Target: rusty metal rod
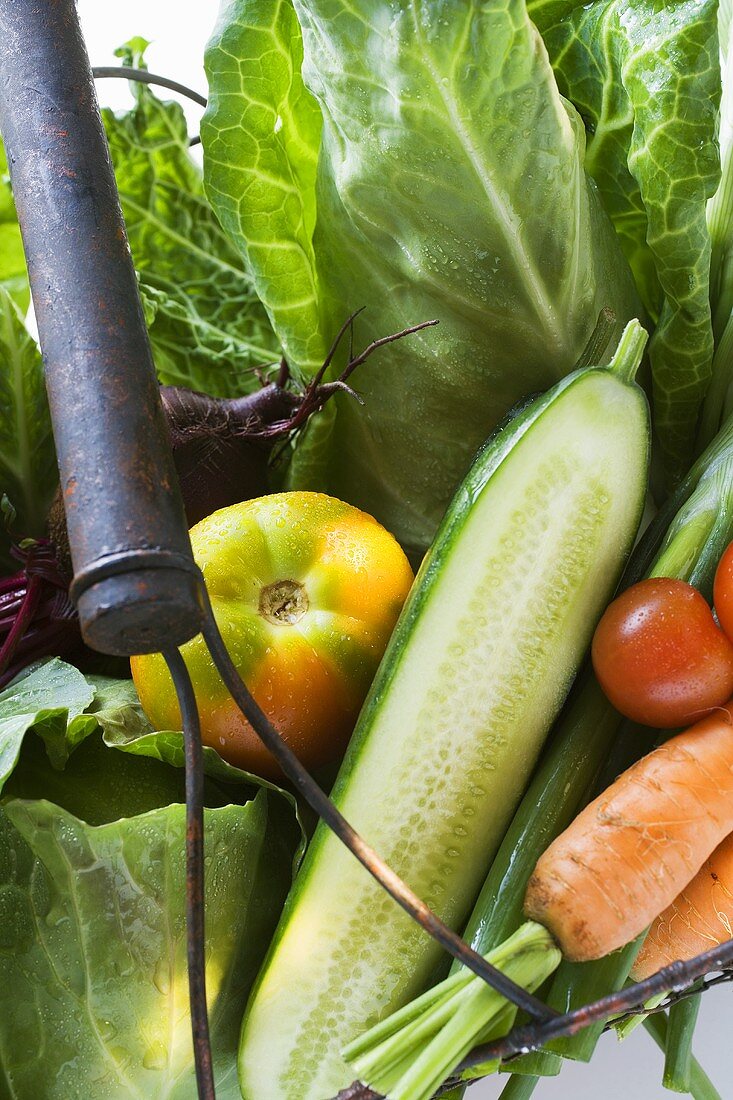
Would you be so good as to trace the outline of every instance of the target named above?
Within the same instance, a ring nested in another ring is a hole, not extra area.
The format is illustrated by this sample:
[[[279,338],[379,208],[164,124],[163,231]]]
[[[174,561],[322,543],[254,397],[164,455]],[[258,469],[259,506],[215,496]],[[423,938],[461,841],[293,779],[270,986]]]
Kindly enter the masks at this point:
[[[644,1003],[655,996],[669,992],[679,992],[710,972],[730,968],[733,964],[733,939],[722,944],[688,961],[680,961],[673,963],[641,982],[630,985],[621,990],[553,1019],[516,1028],[505,1037],[477,1047],[456,1067],[456,1073],[496,1058],[504,1060],[527,1050],[538,1049],[553,1038],[575,1035],[584,1028],[637,1008],[642,1014]]]
[[[0,128],[5,142],[43,355],[75,576],[71,590],[86,641],[101,652],[124,654],[155,651],[181,643],[198,632],[201,612],[196,575],[135,276],[104,130],[96,101],[94,84],[73,0],[0,0]]]
[[[181,713],[184,738],[186,802],[186,927],[189,994],[195,1067],[199,1100],[215,1100],[215,1093],[206,998],[204,874],[203,756],[198,708],[188,670],[179,651],[173,648],[163,654],[173,681]]]
[[[0,0],[0,120],[26,256],[44,363],[74,572],[71,590],[86,643],[103,652],[126,655],[171,649],[199,632],[202,614],[201,575],[194,563],[133,266],[93,80],[73,0]],[[187,794],[187,910],[191,1004],[200,1100],[214,1100],[203,970],[202,765],[196,744],[198,722],[176,654],[169,657],[186,716]]]

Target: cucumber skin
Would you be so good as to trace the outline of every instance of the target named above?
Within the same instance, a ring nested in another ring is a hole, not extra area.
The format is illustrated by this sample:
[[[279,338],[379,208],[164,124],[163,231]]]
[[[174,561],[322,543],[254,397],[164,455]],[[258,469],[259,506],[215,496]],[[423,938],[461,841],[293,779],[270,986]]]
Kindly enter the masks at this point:
[[[634,391],[646,414],[646,464],[649,468],[650,434],[647,402],[643,391],[634,383],[624,382],[604,367],[587,367],[566,376],[547,392],[523,405],[513,417],[511,413],[497,427],[477,454],[472,466],[446,512],[431,548],[424,559],[363,708],[331,795],[337,806],[349,785],[358,763],[362,748],[400,667],[414,627],[440,578],[444,563],[469,516],[472,504],[481,494],[496,472],[522,439],[550,407],[590,375],[597,374],[613,377],[618,385]],[[244,1043],[247,1027],[260,990],[284,934],[297,911],[301,893],[307,888],[309,872],[320,856],[323,845],[330,835],[328,828],[321,821],[312,839],[302,866],[285,905],[278,927],[252,991],[242,1025],[242,1037],[240,1041],[240,1084],[244,1100],[260,1100],[259,1095],[249,1090],[245,1080]],[[640,491],[637,521],[641,520],[646,493]],[[617,562],[619,576],[626,558]],[[295,975],[293,996],[297,998],[297,975]],[[262,1067],[264,1077],[268,1076],[268,1067]],[[625,555],[630,553],[632,538]],[[630,474],[630,484],[637,480]]]

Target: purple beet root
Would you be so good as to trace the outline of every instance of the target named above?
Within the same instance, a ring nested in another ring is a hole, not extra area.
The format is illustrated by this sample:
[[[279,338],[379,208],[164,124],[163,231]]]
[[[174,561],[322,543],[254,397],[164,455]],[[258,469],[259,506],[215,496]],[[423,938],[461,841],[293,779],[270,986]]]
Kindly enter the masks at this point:
[[[361,400],[348,384],[350,374],[378,348],[438,322],[431,320],[375,341],[356,357],[350,354],[345,368],[335,380],[323,381],[341,340],[353,324],[356,313],[344,323],[319,373],[301,390],[293,389],[287,365],[283,360],[276,380],[241,398],[219,399],[180,387],[161,387],[161,397],[166,415],[174,459],[181,486],[187,520],[190,526],[218,509],[268,493],[268,471],[274,447],[291,437],[338,392],[347,392],[357,400]],[[67,596],[72,572],[62,495],[57,491],[48,516],[49,537],[12,550],[24,567],[13,576],[0,580],[0,688],[30,662],[46,655],[67,655],[82,646],[76,614]]]

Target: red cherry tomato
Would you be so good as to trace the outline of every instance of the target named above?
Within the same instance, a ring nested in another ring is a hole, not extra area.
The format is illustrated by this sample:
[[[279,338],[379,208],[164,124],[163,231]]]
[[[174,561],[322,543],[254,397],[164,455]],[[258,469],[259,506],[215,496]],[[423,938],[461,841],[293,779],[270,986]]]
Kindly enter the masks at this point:
[[[728,546],[721,558],[717,568],[714,583],[714,605],[720,626],[729,639],[733,641],[733,541]]]
[[[642,724],[660,728],[674,728],[689,724],[727,702],[733,694],[733,645],[717,626],[707,602],[695,588],[679,579],[651,578],[632,586],[609,606],[596,629],[592,645],[593,666],[602,688],[613,705],[625,716]]]

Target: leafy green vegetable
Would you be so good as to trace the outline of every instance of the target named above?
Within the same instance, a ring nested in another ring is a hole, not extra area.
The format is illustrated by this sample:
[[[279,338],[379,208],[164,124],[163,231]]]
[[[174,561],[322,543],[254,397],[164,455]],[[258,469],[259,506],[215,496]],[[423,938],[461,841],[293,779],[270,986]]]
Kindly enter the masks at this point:
[[[708,206],[708,222],[712,248],[711,267],[711,299],[714,305],[715,320],[714,327],[716,339],[720,337],[730,317],[733,289],[731,285],[730,257],[733,246],[733,52],[730,48],[730,41],[732,6],[730,0],[721,0],[718,10],[719,36],[722,88],[719,129],[719,138],[721,157],[721,185]]]
[[[8,292],[22,311],[26,311],[30,299],[27,273],[21,237],[9,182],[8,167],[4,147],[0,141],[0,286]]]
[[[247,311],[249,307],[247,301],[238,300],[243,324],[214,316],[207,306],[189,293],[189,288],[177,286],[151,272],[146,272],[139,285],[146,321],[154,349],[156,369],[161,382],[168,385],[178,385],[217,396],[237,396],[257,389],[259,382],[252,368],[266,365],[280,358],[269,327],[263,324],[260,331]],[[258,309],[254,295],[250,295],[249,304]]]
[[[7,290],[0,286],[0,494],[8,495],[17,513],[15,529],[22,537],[39,535],[44,532],[46,512],[57,481],[55,455],[40,352],[24,326],[16,305]]]
[[[279,345],[236,250],[230,244],[204,196],[201,172],[190,156],[185,116],[179,104],[159,100],[147,85],[133,84],[136,103],[132,111],[117,115],[107,109],[103,113],[133,257],[140,276],[152,344],[161,382],[187,385],[217,396],[236,396],[258,386],[251,368],[280,358]],[[124,63],[144,68],[145,40],[136,39],[116,52]]]
[[[292,367],[303,375],[313,374],[322,361],[326,351],[313,241],[316,213],[315,183],[321,128],[320,111],[305,88],[300,73],[303,50],[298,22],[290,0],[225,0],[206,52],[206,65],[210,87],[208,106],[201,123],[207,194],[223,225],[242,254]]]
[[[22,674],[0,695],[0,779],[5,781],[0,830],[0,1096],[22,1100],[55,1100],[78,1094],[195,1100],[185,959],[184,806],[184,787],[179,734],[163,734],[157,748],[130,681],[84,675],[56,658]],[[207,930],[207,978],[218,1097],[238,1098],[235,1059],[238,1030],[247,992],[269,939],[291,879],[293,852],[302,837],[293,812],[294,799],[227,765],[208,749],[206,769],[226,779],[226,789],[210,777],[205,786],[206,814]],[[122,753],[99,736],[119,741]]]
[[[721,158],[721,181],[717,192],[708,205],[708,224],[711,241],[711,301],[715,342],[712,382],[704,403],[699,436],[700,448],[708,444],[733,408],[732,394],[733,384],[733,52],[730,48],[732,6],[730,0],[721,0],[719,8],[719,29],[722,83],[722,92],[719,131]]]
[[[130,816],[185,798],[183,734],[179,731],[154,732],[143,711],[132,680],[98,676],[83,676],[75,667],[54,658],[24,671],[0,694],[0,790],[13,797],[50,799],[92,824],[101,824],[115,816]],[[262,787],[273,792],[286,803],[300,835],[294,861],[299,862],[305,846],[305,830],[295,798],[273,784],[225,762],[213,748],[204,745],[205,792],[207,805],[220,805],[225,801],[246,801]],[[30,730],[36,736],[24,738]]]
[[[131,755],[156,760],[178,769],[185,766],[183,736],[180,731],[154,731],[144,712],[132,681],[98,677],[89,677],[95,689],[95,701],[82,718],[95,720],[102,732],[105,745]],[[231,791],[231,784],[241,789],[253,785],[275,791],[288,801],[301,831],[300,843],[294,859],[298,864],[305,848],[305,832],[298,804],[293,796],[267,781],[225,761],[213,747],[204,745],[203,752],[205,774]],[[73,723],[69,728],[73,735]]]
[[[705,209],[720,177],[719,157],[714,139],[720,90],[716,0],[682,0],[673,4],[660,4],[654,0],[599,0],[583,5],[530,0],[529,10],[543,34],[561,91],[580,111],[589,132],[586,168],[594,177],[633,270],[645,305],[657,325],[649,347],[654,381],[655,422],[668,468],[675,478],[685,472],[692,454],[699,409],[711,377],[713,345],[709,297],[710,245]]]
[[[62,771],[44,743],[43,726],[34,726],[25,739],[13,773],[6,782],[3,794],[4,800],[15,798],[50,801],[91,825],[101,825],[123,817],[128,818],[154,810],[161,806],[185,801],[184,774],[152,759],[137,759],[116,752],[105,745],[99,735],[99,727],[88,721],[88,716],[81,716],[72,725],[83,720],[86,736],[75,746]],[[230,801],[247,800],[226,798],[217,784],[207,780],[205,784],[205,805],[220,806]]]
[[[48,802],[12,800],[0,812],[0,1092],[17,1100],[63,1100],[76,1095],[144,1098],[148,1100],[195,1100],[186,972],[185,931],[184,806],[169,806],[141,816],[93,828]],[[238,1029],[247,993],[275,923],[290,880],[289,854],[273,816],[271,797],[262,790],[250,804],[206,811],[207,983],[217,1095],[222,1100],[239,1100],[235,1060]]]
[[[16,765],[24,737],[30,728],[36,726],[53,739],[60,727],[65,733],[69,719],[75,720],[94,700],[94,690],[80,672],[72,666],[58,659],[53,659],[42,664],[24,669],[0,694],[0,791]]]
[[[319,353],[350,312],[367,305],[357,331],[364,342],[434,316],[442,324],[388,350],[356,380],[367,407],[357,411],[349,399],[340,402],[332,439],[329,489],[373,513],[406,544],[419,550],[429,542],[447,501],[481,441],[510,406],[529,392],[545,388],[572,368],[604,304],[624,321],[636,311],[631,279],[619,245],[583,171],[584,131],[576,111],[559,97],[549,63],[522,0],[498,0],[459,7],[451,3],[377,4],[363,0],[294,0],[303,33],[303,81],[319,104],[323,124],[317,178],[312,167],[318,142],[313,107],[297,75],[301,47],[298,25],[287,2],[228,0],[207,54],[211,101],[202,127],[207,194],[252,268],[256,283],[288,354],[312,346],[314,332],[320,332]],[[271,288],[289,287],[289,314],[282,318],[282,298],[267,297]],[[313,353],[295,361],[310,369]]]

